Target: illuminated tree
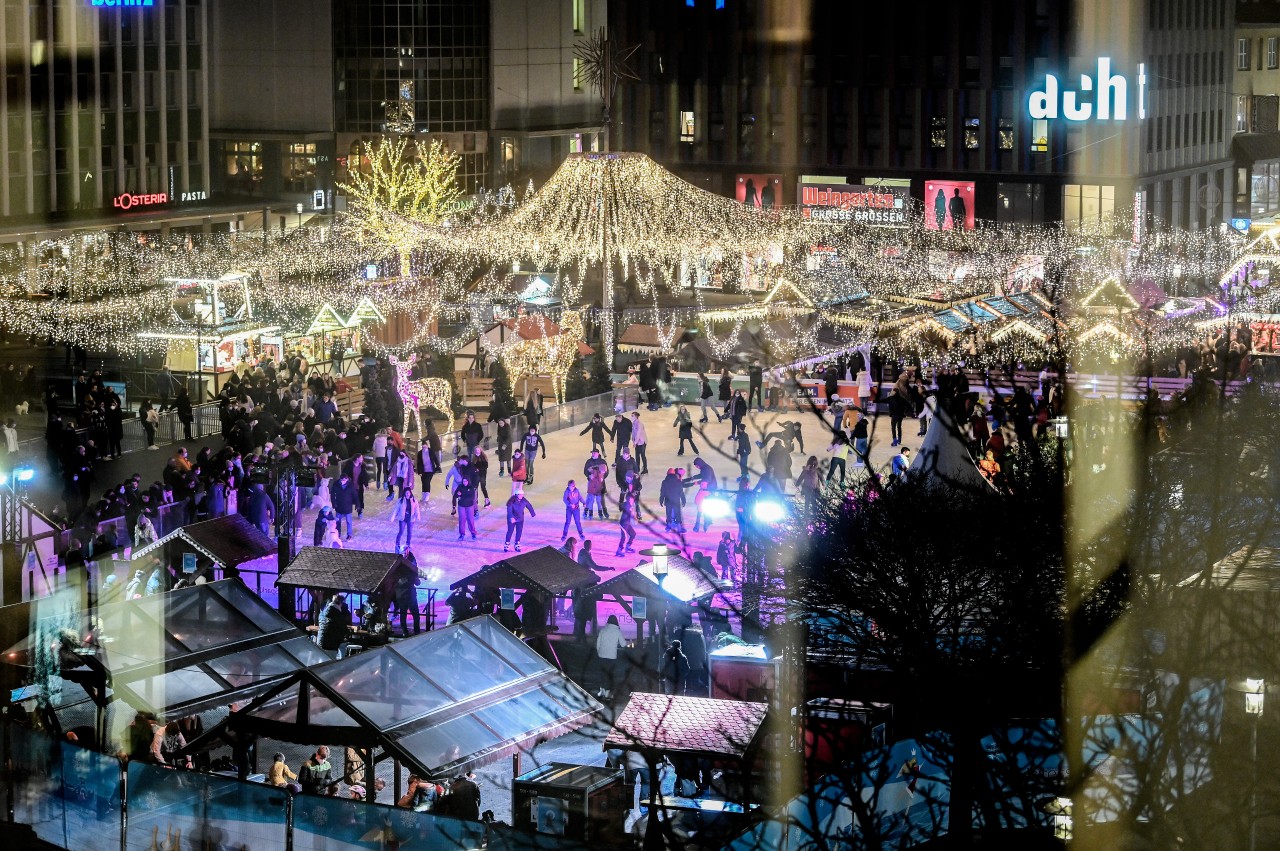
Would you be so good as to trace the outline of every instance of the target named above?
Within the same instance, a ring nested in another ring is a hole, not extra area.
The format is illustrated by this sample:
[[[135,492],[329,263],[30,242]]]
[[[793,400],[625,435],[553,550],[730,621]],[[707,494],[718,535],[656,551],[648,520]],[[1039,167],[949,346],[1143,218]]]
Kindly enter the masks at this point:
[[[460,158],[435,139],[428,146],[416,141],[411,149],[407,139],[383,139],[363,146],[359,163],[349,170],[349,183],[339,185],[349,198],[350,212],[363,239],[372,244],[390,246],[399,253],[401,277],[409,277],[411,252],[419,241],[405,222],[437,226],[449,215],[462,195],[457,180]]]

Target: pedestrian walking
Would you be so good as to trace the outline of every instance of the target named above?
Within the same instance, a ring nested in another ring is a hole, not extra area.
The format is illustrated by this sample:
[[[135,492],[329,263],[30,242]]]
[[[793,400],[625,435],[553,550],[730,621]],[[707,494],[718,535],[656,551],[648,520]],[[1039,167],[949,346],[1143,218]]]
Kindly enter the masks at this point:
[[[184,439],[189,441],[193,439],[192,431],[193,419],[193,412],[192,401],[185,386],[179,386],[175,402],[178,417],[184,428]]]

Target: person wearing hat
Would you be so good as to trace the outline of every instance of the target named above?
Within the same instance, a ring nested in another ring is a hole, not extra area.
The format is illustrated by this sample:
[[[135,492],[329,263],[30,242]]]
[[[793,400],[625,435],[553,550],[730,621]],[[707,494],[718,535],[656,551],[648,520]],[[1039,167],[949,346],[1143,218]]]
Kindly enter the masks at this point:
[[[273,757],[273,763],[268,772],[267,784],[276,787],[285,787],[291,781],[296,781],[299,777],[286,765],[284,753],[276,752]]]

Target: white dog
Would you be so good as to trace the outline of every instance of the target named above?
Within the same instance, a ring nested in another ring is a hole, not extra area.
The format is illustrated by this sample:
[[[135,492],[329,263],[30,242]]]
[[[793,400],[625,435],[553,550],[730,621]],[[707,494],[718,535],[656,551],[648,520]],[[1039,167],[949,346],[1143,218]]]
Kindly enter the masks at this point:
[[[26,416],[29,411],[29,402],[25,401],[17,404],[15,408],[17,415],[22,416]]]

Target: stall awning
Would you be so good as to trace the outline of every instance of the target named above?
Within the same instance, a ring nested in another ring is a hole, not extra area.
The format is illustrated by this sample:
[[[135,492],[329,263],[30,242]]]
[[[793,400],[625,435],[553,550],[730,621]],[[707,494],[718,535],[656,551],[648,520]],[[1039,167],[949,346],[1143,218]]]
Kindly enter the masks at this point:
[[[397,571],[413,571],[412,566],[398,554],[388,552],[317,547],[303,547],[276,580],[277,585],[328,589],[368,594],[389,585]]]
[[[473,587],[478,590],[483,589],[511,588],[537,592],[549,596],[563,595],[572,590],[595,584],[599,580],[593,571],[580,565],[551,545],[500,560],[452,584],[451,589]]]
[[[241,514],[230,514],[225,516],[187,525],[142,548],[133,551],[132,556],[135,560],[176,540],[181,540],[197,551],[223,567],[234,567],[244,563],[275,554],[277,550],[276,542]]]
[[[88,609],[77,616],[82,647],[76,654],[91,654],[107,673],[116,696],[136,709],[176,717],[254,697],[299,670],[330,660],[330,656],[235,578]],[[28,662],[24,650],[38,637],[34,636],[6,653],[6,660]],[[48,626],[55,633],[66,625],[65,619],[55,619]]]
[[[472,619],[333,662],[302,671],[215,726],[191,746],[196,750],[227,731],[264,736],[287,742],[374,748],[375,759],[391,756],[426,778],[445,778],[493,762],[530,743],[558,736],[591,722],[603,706],[489,616]]]
[[[634,692],[618,717],[604,743],[606,749],[663,751],[743,759],[751,749],[761,732],[768,710],[768,704],[705,698]]]

